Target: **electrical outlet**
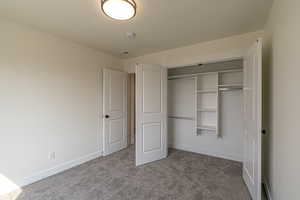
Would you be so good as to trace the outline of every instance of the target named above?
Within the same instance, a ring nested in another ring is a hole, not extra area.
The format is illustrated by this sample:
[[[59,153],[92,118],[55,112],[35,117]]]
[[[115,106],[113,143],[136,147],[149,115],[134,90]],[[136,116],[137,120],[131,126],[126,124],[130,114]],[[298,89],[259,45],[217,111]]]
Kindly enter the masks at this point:
[[[56,156],[56,152],[50,152],[49,155],[49,159],[51,160],[55,160]]]

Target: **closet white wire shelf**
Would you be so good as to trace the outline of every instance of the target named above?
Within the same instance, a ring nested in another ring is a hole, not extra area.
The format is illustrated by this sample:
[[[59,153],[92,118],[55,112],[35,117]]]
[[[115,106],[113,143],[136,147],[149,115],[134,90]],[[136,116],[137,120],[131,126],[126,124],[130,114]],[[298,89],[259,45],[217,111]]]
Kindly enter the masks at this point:
[[[239,90],[243,90],[243,86],[241,85],[219,85],[219,91],[226,91]]]
[[[198,76],[205,75],[213,74],[218,73],[228,73],[237,72],[241,72],[244,70],[240,69],[234,69],[232,70],[222,70],[211,72],[204,72],[196,73],[188,74],[178,75],[168,76],[168,80],[177,79],[192,77],[194,78]]]

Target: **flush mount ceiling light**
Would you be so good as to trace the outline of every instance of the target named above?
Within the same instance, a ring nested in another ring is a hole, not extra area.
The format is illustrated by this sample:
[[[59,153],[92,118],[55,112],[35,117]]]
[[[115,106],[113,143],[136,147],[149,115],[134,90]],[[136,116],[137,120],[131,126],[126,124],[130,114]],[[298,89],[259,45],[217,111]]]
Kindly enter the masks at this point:
[[[133,1],[135,0],[101,0],[101,7],[103,11],[108,17],[118,20],[128,20],[134,17],[136,13],[136,3]]]

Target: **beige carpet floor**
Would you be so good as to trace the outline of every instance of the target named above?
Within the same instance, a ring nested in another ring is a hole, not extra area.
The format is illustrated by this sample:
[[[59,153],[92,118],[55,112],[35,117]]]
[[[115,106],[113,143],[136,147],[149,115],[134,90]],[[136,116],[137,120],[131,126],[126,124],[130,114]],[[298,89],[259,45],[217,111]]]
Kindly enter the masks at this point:
[[[109,156],[96,159],[64,172],[28,186],[15,198],[13,193],[1,199],[26,200],[249,200],[250,196],[242,179],[242,167],[241,163],[231,161],[198,154],[170,149],[168,158],[139,167],[135,167],[134,162],[134,147],[129,148]]]

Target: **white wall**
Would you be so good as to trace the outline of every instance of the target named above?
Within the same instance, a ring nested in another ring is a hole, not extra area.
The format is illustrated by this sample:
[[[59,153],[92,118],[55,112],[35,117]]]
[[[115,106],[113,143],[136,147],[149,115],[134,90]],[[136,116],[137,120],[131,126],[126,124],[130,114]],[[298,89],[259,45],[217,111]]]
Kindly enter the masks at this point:
[[[265,156],[265,174],[270,187],[270,192],[273,200],[296,200],[300,199],[299,191],[300,181],[300,158],[299,154],[300,150],[300,80],[299,76],[300,72],[300,36],[300,27],[299,23],[300,17],[300,0],[275,0],[266,28],[264,63],[265,71],[265,114],[264,112],[265,125],[268,129],[268,135],[264,142]]]
[[[256,39],[263,37],[263,31],[255,32],[239,35],[226,38],[207,42],[200,43],[193,45],[188,46],[164,51],[134,58],[127,59],[123,60],[124,66],[126,71],[133,73],[135,68],[134,68],[136,63],[159,64],[166,67],[173,67],[186,65],[198,63],[205,63],[218,60],[223,60],[227,58],[238,58],[244,55],[246,51]]]
[[[36,176],[40,177],[50,172],[45,170],[58,166],[70,161],[81,161],[100,155],[102,148],[102,122],[98,123],[99,112],[102,113],[102,80],[98,81],[98,73],[102,67],[112,67],[122,69],[120,60],[113,57],[45,33],[39,32],[27,27],[6,21],[0,19],[0,131],[0,187],[3,191],[3,177],[17,184],[24,184]],[[49,160],[49,153],[56,151],[56,160]]]

